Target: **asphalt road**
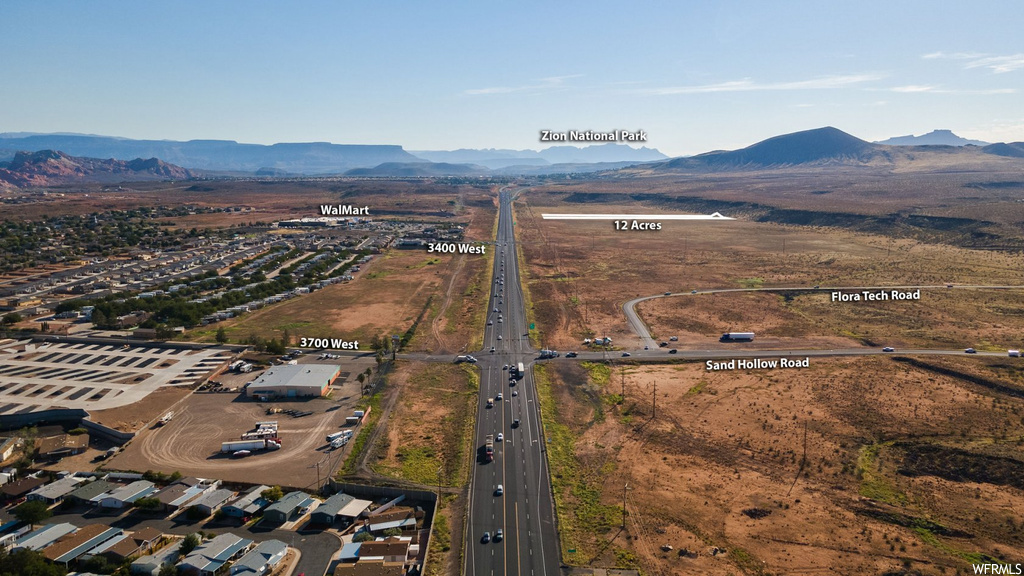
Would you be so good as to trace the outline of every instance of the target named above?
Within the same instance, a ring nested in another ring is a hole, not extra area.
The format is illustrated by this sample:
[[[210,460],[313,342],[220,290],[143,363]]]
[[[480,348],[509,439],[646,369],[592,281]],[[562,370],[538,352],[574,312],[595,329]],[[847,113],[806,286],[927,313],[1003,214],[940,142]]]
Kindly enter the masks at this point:
[[[1024,286],[1004,285],[967,285],[945,284],[943,285],[884,286],[850,286],[834,287],[824,286],[808,287],[804,286],[790,287],[755,288],[740,288],[701,290],[696,290],[689,292],[671,292],[635,298],[624,303],[622,307],[628,323],[633,331],[641,340],[643,345],[653,349],[659,344],[652,338],[646,325],[640,318],[635,309],[636,305],[641,302],[658,298],[741,292],[792,292],[796,291],[815,292],[829,292],[838,291],[846,293],[869,291],[894,290],[906,291],[911,290],[955,289],[982,290],[1024,290]],[[935,351],[935,353],[954,353],[954,351]]]
[[[493,324],[486,326],[483,351],[475,354],[481,377],[475,445],[477,450],[472,477],[464,559],[464,573],[479,576],[543,576],[557,573],[560,566],[559,544],[554,519],[553,502],[539,416],[537,397],[530,366],[537,353],[530,347],[524,301],[520,281],[511,209],[512,193],[502,189],[500,196],[499,223],[495,247],[494,270],[488,319]],[[486,462],[483,449],[486,435],[504,434],[503,442],[494,441],[494,462]],[[512,386],[505,365],[521,363],[526,366],[525,375]],[[503,393],[503,400],[495,401],[493,408],[487,408],[487,400],[495,398],[498,393]],[[505,537],[498,543],[492,539],[499,528]],[[493,537],[489,544],[480,541],[486,531]],[[494,494],[499,483],[505,489],[502,497]],[[511,427],[516,418],[522,423],[516,428]]]

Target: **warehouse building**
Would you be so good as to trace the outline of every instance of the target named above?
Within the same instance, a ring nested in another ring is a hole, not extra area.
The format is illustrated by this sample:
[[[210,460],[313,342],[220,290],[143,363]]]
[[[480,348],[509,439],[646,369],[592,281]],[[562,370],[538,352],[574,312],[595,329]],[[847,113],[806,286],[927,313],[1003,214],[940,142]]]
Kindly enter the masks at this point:
[[[248,385],[247,389],[249,397],[270,398],[280,398],[313,397],[326,395],[331,384],[336,380],[340,373],[340,367],[333,365],[306,364],[304,365],[286,365],[276,366],[266,371],[260,378]]]

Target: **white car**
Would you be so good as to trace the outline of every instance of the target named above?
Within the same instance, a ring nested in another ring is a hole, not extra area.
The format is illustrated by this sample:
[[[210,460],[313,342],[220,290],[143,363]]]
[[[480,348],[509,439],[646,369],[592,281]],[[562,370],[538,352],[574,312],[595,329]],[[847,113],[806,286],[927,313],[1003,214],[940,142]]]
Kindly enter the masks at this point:
[[[503,400],[503,395],[500,391],[496,396],[496,400]]]
[[[518,391],[513,389],[512,394],[513,397],[518,396]]]
[[[885,347],[881,350],[884,352],[894,352],[894,348],[892,347]]]
[[[498,433],[496,437],[496,441],[501,442],[503,441],[503,433]]]
[[[504,338],[500,335],[498,335],[497,338],[497,340],[501,340]]]

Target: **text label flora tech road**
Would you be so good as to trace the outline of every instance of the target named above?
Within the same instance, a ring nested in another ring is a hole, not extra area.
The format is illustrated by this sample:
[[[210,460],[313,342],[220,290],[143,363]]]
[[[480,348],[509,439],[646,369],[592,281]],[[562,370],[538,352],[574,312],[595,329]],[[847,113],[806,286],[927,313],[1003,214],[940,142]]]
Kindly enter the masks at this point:
[[[836,291],[831,292],[831,302],[838,302],[886,301],[920,300],[920,289],[912,291],[907,291],[895,290],[887,291],[883,290],[879,291],[864,291],[857,293],[847,293]]]
[[[766,369],[789,368],[805,368],[809,367],[809,356],[802,359],[795,359],[784,358],[768,360],[758,358],[748,359],[735,359],[726,361],[718,362],[710,360],[706,361],[706,371],[733,370],[749,370]]]

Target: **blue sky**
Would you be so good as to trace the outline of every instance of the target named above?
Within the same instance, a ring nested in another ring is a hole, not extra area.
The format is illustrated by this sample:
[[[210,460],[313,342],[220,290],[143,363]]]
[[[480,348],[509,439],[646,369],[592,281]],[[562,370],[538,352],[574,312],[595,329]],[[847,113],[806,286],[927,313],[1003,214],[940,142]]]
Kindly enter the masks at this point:
[[[245,142],[321,141],[402,145],[408,149],[451,149],[463,147],[539,148],[538,131],[644,129],[650,145],[674,156],[741,146],[778,134],[829,125],[870,140],[948,127],[963,136],[991,141],[1024,141],[1024,42],[1018,26],[1024,21],[1024,2],[854,2],[655,2],[337,2],[42,2],[11,0],[0,7],[0,132],[78,132],[153,139],[229,139]]]

